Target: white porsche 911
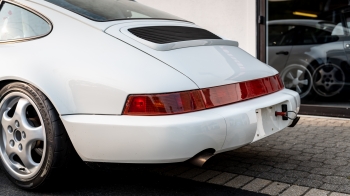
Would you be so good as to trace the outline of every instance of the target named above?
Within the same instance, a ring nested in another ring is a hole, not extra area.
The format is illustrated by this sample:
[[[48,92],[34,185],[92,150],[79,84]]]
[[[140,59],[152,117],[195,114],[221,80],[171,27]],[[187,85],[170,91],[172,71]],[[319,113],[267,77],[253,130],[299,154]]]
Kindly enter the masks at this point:
[[[0,0],[0,61],[1,65],[0,80],[0,110],[2,130],[0,145],[1,167],[12,182],[25,189],[33,189],[39,187],[61,169],[66,167],[71,153],[75,150],[83,161],[91,163],[161,163],[182,162],[188,160],[198,165],[203,164],[212,155],[241,147],[270,135],[297,123],[300,100],[298,93],[285,89],[276,70],[254,58],[239,48],[237,42],[224,39],[187,21],[129,0]]]

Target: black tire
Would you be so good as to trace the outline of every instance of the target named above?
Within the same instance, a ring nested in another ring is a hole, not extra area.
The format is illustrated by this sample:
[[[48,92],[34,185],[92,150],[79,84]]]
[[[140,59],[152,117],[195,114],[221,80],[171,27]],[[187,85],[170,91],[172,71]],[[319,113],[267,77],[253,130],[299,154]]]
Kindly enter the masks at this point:
[[[46,140],[46,148],[44,144],[42,154],[40,160],[41,166],[36,169],[36,174],[33,173],[33,176],[27,179],[18,180],[15,175],[16,170],[10,170],[0,152],[1,159],[0,164],[2,170],[13,183],[23,189],[31,190],[44,187],[43,185],[62,174],[62,170],[65,170],[74,151],[70,140],[57,111],[55,109],[53,105],[45,95],[39,90],[33,86],[25,83],[15,82],[7,85],[0,90],[0,115],[2,119],[4,113],[2,108],[7,97],[13,94],[22,94],[31,99],[32,103],[34,103],[36,107],[35,111],[39,113],[43,122],[41,122],[44,126],[44,132]],[[6,131],[8,129],[3,128],[2,131]],[[36,146],[36,143],[30,145]],[[17,104],[13,107],[17,107]]]

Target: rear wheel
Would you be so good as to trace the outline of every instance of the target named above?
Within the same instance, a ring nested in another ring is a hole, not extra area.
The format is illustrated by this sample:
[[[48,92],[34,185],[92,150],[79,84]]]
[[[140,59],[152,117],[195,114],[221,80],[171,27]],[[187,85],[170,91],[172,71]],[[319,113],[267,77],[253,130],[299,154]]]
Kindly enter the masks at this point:
[[[0,90],[0,111],[1,123],[0,146],[1,165],[2,169],[7,175],[10,180],[22,188],[27,189],[33,189],[39,187],[51,177],[55,173],[59,173],[55,170],[66,168],[72,149],[71,143],[55,109],[49,100],[37,89],[30,85],[22,83],[11,83]]]

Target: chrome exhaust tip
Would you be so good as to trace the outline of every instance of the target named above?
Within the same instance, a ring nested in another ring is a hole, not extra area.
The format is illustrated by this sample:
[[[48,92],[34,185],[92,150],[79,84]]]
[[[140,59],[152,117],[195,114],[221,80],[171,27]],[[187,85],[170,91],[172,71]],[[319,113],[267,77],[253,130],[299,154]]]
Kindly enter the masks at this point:
[[[202,167],[207,161],[209,159],[213,156],[214,156],[215,150],[211,149],[207,150],[205,150],[199,153],[187,161],[193,165],[198,167]]]

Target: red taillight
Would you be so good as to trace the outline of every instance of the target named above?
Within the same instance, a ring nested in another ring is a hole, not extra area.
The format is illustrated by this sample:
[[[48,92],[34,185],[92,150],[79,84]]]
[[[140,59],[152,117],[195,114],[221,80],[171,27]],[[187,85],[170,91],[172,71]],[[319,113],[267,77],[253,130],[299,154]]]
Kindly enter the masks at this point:
[[[259,79],[238,83],[222,86],[204,89],[201,90],[205,102],[206,108],[211,108],[229,104],[238,102],[258,97],[276,92],[283,89],[283,85],[278,75],[275,76]]]
[[[129,95],[123,114],[130,115],[158,115],[175,114],[191,112],[200,110],[205,109],[205,106],[202,99],[200,92],[198,90],[192,91],[174,93],[164,94],[142,95]]]
[[[159,115],[178,114],[202,110],[207,108],[211,108],[234,103],[273,93],[283,89],[283,85],[278,75],[275,76],[259,79],[233,84],[198,90],[163,94],[139,95],[130,95],[127,100],[123,113],[125,115]]]

